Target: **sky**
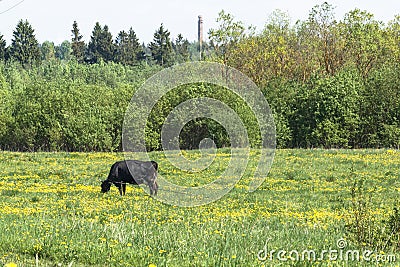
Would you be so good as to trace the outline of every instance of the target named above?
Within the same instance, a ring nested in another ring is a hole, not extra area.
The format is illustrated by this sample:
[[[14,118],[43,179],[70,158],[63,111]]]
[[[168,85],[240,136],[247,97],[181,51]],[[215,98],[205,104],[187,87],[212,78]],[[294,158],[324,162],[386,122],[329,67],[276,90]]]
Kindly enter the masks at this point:
[[[224,10],[234,16],[236,20],[240,20],[247,26],[252,25],[261,30],[270,14],[277,9],[287,12],[291,18],[293,23],[298,20],[306,20],[312,7],[325,1],[307,0],[302,1],[288,0],[248,0],[244,1],[232,0],[200,0],[196,1],[188,0],[143,0],[139,1],[133,0],[114,0],[110,1],[96,0],[70,0],[66,1],[52,0],[0,0],[0,33],[9,44],[11,43],[12,33],[20,19],[27,19],[34,28],[37,39],[41,43],[47,40],[59,44],[65,40],[71,40],[72,23],[76,20],[84,40],[88,42],[95,23],[98,22],[102,25],[107,25],[114,37],[122,30],[128,30],[131,26],[141,42],[148,43],[152,40],[154,32],[160,27],[161,23],[171,32],[171,37],[175,39],[179,32],[190,41],[195,41],[197,37],[197,28],[198,14],[203,16],[205,34],[211,28],[217,28],[216,19],[220,11]],[[331,0],[327,2],[334,6],[337,19],[342,19],[345,13],[356,8],[369,11],[375,15],[375,19],[387,22],[400,13],[400,0],[386,0],[376,1],[370,0],[359,1],[349,0]]]

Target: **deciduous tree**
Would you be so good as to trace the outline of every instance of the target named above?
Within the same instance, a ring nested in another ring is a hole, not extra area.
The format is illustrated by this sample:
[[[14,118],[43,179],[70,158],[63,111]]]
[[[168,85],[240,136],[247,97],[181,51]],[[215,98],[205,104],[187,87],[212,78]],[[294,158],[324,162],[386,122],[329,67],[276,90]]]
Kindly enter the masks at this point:
[[[55,48],[54,43],[49,41],[45,41],[40,47],[41,53],[41,59],[44,60],[48,60],[55,59]]]
[[[55,47],[55,57],[61,60],[67,60],[67,61],[71,59],[72,52],[73,52],[71,44],[68,40],[66,40],[59,45]]]
[[[219,24],[217,29],[210,29],[208,33],[210,42],[212,42],[215,50],[217,59],[223,62],[221,63],[227,64],[229,59],[230,54],[234,51],[235,47],[239,41],[245,37],[245,27],[242,21],[235,21],[234,16],[222,10],[218,15],[219,15],[216,21]]]
[[[384,35],[383,26],[381,22],[375,20],[373,14],[357,9],[351,11],[346,14],[344,19],[345,35],[346,44],[345,48],[347,53],[347,62],[350,64],[354,64],[362,75],[366,77],[372,69],[384,60],[385,39]]]

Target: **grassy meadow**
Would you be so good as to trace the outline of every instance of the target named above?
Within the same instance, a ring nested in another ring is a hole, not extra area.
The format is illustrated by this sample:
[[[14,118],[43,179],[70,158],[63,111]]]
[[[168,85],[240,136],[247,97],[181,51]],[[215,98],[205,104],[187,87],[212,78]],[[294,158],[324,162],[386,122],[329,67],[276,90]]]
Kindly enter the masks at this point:
[[[0,152],[0,266],[13,263],[19,266],[237,266],[400,266],[400,232],[390,232],[391,226],[400,224],[400,216],[396,212],[400,199],[400,152],[396,150],[277,150],[271,171],[267,179],[255,193],[247,193],[246,186],[256,165],[257,153],[252,153],[246,174],[230,193],[214,203],[205,206],[185,208],[164,204],[150,197],[139,187],[128,185],[126,197],[119,196],[116,186],[107,194],[100,193],[100,181],[106,178],[112,163],[123,158],[122,154],[110,153],[26,153]],[[220,149],[211,167],[202,173],[186,173],[174,168],[160,152],[151,152],[151,158],[159,162],[159,173],[177,184],[194,186],[217,179],[222,167],[229,162],[229,150]],[[373,250],[374,259],[379,256],[379,261],[331,260],[327,256],[314,260],[292,259],[288,253],[279,259],[275,251],[338,250],[339,240],[346,242],[344,249]],[[184,156],[193,160],[199,156],[199,151],[185,151]]]

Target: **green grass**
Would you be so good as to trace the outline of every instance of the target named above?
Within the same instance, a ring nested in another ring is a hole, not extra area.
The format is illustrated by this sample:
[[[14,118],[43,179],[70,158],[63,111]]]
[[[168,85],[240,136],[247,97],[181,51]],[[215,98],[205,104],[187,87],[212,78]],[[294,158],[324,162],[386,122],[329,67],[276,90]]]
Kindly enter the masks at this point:
[[[152,264],[159,266],[369,266],[371,262],[339,261],[329,261],[326,256],[323,261],[279,261],[274,254],[274,260],[258,260],[257,255],[268,239],[268,250],[316,250],[338,249],[336,242],[343,237],[347,242],[347,249],[371,249],[382,255],[397,255],[397,261],[383,266],[398,266],[400,262],[399,248],[394,244],[385,246],[385,251],[379,251],[379,244],[373,247],[356,243],[354,235],[345,226],[353,220],[351,189],[355,181],[364,180],[366,190],[371,192],[370,212],[377,220],[378,229],[384,229],[393,209],[399,203],[400,187],[400,152],[391,150],[278,150],[269,177],[255,193],[248,193],[246,189],[256,165],[257,153],[253,153],[244,177],[229,194],[209,205],[190,208],[171,206],[150,198],[140,187],[128,186],[127,195],[121,198],[114,186],[108,194],[100,194],[100,180],[106,179],[111,163],[124,157],[120,154],[106,153],[0,153],[0,266],[13,261],[19,266],[69,266],[148,266]],[[160,174],[171,182],[187,186],[198,186],[217,179],[229,161],[229,150],[219,150],[215,161],[208,170],[184,172],[171,165],[162,153],[151,153],[151,158],[159,162]],[[199,151],[184,151],[184,156],[189,159],[199,159]]]

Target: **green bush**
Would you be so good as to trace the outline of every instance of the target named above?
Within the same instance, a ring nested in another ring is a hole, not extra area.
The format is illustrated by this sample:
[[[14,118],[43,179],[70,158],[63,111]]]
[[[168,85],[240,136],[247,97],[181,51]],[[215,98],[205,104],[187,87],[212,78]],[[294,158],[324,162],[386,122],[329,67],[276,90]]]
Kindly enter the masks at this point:
[[[135,91],[153,74],[160,70],[160,67],[143,65],[129,67],[114,63],[82,64],[72,61],[64,61],[50,60],[26,69],[14,62],[0,63],[0,149],[27,151],[120,151],[122,147],[121,142],[122,126],[126,109]],[[368,77],[362,77],[355,68],[342,69],[333,75],[320,76],[316,75],[304,82],[284,80],[277,77],[261,89],[271,107],[276,125],[277,143],[279,148],[296,147],[352,148],[371,147],[400,147],[400,69],[394,64],[387,65],[373,70]],[[244,101],[228,89],[209,84],[195,83],[175,88],[160,99],[151,112],[146,127],[146,149],[151,150],[158,150],[162,148],[160,139],[162,126],[169,113],[182,102],[196,97],[209,97],[223,102],[237,113],[246,126],[250,143],[254,147],[260,146],[260,133],[256,117]],[[180,140],[181,148],[187,149],[198,148],[199,142],[205,138],[212,138],[218,147],[231,146],[227,130],[213,119],[195,118],[182,129]],[[138,117],[143,113],[139,107],[134,112]]]

